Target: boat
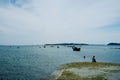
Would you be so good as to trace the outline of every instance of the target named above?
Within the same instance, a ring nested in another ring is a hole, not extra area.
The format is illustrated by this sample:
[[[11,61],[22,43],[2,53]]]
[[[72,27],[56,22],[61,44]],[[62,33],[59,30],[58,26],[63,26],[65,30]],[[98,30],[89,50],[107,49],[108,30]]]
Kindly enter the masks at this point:
[[[44,47],[45,48],[46,48],[45,44]]]
[[[72,47],[73,51],[80,51],[82,49],[77,47]]]
[[[59,46],[56,47],[59,48]]]
[[[21,47],[17,46],[18,49]]]

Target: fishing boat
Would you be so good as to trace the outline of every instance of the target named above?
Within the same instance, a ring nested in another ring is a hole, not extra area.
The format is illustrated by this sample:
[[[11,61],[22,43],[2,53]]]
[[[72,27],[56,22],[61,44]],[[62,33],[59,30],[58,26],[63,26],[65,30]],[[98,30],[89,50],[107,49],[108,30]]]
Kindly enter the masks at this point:
[[[59,48],[59,46],[56,47]]]
[[[72,47],[73,51],[80,51],[82,49],[77,47]]]

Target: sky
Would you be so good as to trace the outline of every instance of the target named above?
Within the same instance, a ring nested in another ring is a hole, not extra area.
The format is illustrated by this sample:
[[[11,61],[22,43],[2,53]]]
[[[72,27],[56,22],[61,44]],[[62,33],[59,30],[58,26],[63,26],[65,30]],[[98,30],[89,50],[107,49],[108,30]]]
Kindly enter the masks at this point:
[[[37,44],[56,43],[78,43],[99,44],[106,44],[111,42],[115,42],[120,43],[120,0],[0,0],[0,44],[2,45],[6,44],[10,45],[15,44]]]

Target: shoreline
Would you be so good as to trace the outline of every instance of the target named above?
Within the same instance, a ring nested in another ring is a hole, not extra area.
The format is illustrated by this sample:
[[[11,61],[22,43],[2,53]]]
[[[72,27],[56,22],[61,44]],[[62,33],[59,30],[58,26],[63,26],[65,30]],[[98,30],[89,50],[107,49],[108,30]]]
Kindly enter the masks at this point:
[[[90,62],[73,62],[75,63],[70,63],[62,65],[56,70],[52,73],[52,79],[50,80],[119,80],[120,78],[120,64],[114,63],[108,63],[98,62],[94,63]]]

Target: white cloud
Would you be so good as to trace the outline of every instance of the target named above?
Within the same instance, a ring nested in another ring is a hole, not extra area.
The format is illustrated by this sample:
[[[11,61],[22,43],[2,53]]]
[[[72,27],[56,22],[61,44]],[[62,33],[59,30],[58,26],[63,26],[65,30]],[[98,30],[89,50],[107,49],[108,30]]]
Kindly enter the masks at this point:
[[[120,7],[119,5],[120,1],[118,0],[103,0],[99,1],[91,0],[93,1],[87,0],[88,1],[80,0],[74,0],[76,1],[70,0],[30,0],[32,1],[25,4],[24,5],[21,4],[24,2],[19,2],[19,0],[17,0],[17,4],[19,4],[23,6],[20,7],[18,7],[14,5],[10,4],[8,6],[2,7],[0,9],[0,35],[2,36],[1,43],[1,44],[4,43],[11,44],[15,41],[12,40],[17,38],[16,44],[20,42],[17,41],[25,40],[24,44],[28,42],[29,43],[33,44],[40,43],[46,43],[65,42],[84,42],[89,43],[93,41],[97,43],[98,42],[104,43],[105,41],[112,41],[111,37],[115,37],[114,35],[110,37],[107,37],[109,34],[105,32],[99,32],[95,31],[97,28],[116,23],[117,22],[119,22],[120,15]],[[100,38],[104,38],[105,40],[102,39],[98,39],[98,35],[99,37]],[[7,42],[6,38],[10,40],[10,42]],[[115,32],[111,34],[114,34],[118,36]],[[116,41],[120,41],[117,37]],[[105,36],[102,35],[106,34],[105,35]],[[10,35],[11,37],[11,38],[9,37]]]

